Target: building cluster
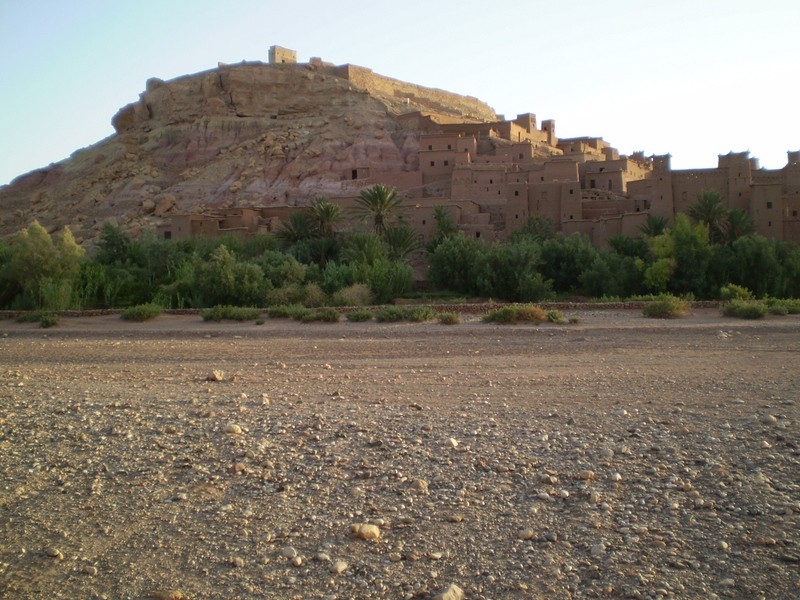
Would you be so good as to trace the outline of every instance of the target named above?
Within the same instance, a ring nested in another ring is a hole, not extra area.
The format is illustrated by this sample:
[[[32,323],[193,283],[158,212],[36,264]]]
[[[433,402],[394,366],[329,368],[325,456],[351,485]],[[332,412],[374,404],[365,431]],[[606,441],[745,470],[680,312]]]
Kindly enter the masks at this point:
[[[410,125],[420,132],[417,170],[386,172],[366,163],[341,174],[343,195],[331,200],[347,208],[355,202],[356,194],[345,192],[379,183],[395,187],[405,199],[405,215],[426,240],[435,233],[434,207],[444,205],[460,228],[468,235],[489,241],[504,240],[534,216],[549,220],[557,232],[586,234],[596,246],[603,247],[613,235],[637,236],[650,215],[672,220],[678,212],[687,213],[705,190],[716,190],[728,208],[745,210],[754,220],[757,233],[766,237],[800,243],[800,152],[789,152],[786,167],[774,170],[761,169],[748,152],[720,155],[717,169],[672,170],[669,155],[647,157],[641,152],[623,156],[600,137],[558,139],[553,120],[544,120],[539,127],[535,114],[520,114],[516,119],[491,122],[460,121],[431,112],[413,111],[399,117],[400,123]],[[217,235],[222,233],[272,231],[297,207],[230,208],[200,215],[177,215],[161,228],[165,236],[180,238],[198,234]],[[270,62],[296,62],[295,52],[274,46],[269,51]]]

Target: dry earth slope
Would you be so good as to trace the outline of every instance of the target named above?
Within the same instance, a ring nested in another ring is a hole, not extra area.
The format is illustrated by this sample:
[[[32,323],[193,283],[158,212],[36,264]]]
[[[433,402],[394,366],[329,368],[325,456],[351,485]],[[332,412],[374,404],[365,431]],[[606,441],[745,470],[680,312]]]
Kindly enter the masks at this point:
[[[477,99],[390,79],[359,67],[300,64],[239,63],[167,81],[151,79],[139,100],[123,108],[112,118],[116,133],[92,146],[76,151],[69,159],[17,178],[13,183],[0,189],[0,235],[9,235],[37,219],[51,231],[69,225],[78,240],[92,240],[109,219],[133,232],[158,223],[164,214],[229,205],[298,204],[323,193],[332,197],[356,194],[342,176],[365,164],[376,170],[411,170],[416,169],[419,131],[398,121],[398,115],[419,110],[465,120],[494,120],[495,111]]]

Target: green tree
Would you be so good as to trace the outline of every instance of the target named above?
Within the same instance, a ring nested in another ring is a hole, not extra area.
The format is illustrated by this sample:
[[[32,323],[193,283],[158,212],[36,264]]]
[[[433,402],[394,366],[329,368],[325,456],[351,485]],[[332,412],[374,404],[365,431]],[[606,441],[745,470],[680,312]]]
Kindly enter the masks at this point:
[[[52,308],[68,308],[63,304],[69,304],[71,285],[78,275],[85,252],[75,241],[69,229],[65,227],[56,243],[49,234],[36,220],[25,229],[12,236],[3,250],[5,259],[0,267],[0,289],[6,301],[20,308],[28,309],[37,308],[50,308],[46,305],[49,300],[57,301],[58,306]]]
[[[397,194],[395,189],[381,184],[377,184],[369,188],[364,189],[356,200],[355,213],[362,219],[370,223],[374,233],[381,237],[385,236],[387,231],[393,223],[399,219],[399,210],[402,200]]]
[[[343,218],[340,206],[331,202],[330,200],[324,197],[317,197],[312,202],[310,210],[310,219],[314,228],[321,237],[332,237],[336,234],[336,229],[341,222]]]
[[[668,219],[662,216],[648,215],[646,223],[641,226],[640,230],[645,237],[654,237],[662,234],[668,225]]]
[[[724,241],[724,228],[728,214],[728,209],[724,206],[720,193],[713,189],[704,191],[700,195],[696,204],[689,209],[689,216],[696,222],[704,224],[707,230],[709,241],[713,244],[717,244]]]
[[[419,235],[408,224],[399,224],[391,227],[386,231],[385,238],[385,242],[388,249],[389,259],[403,261],[408,260],[413,254],[418,252],[423,248]]]
[[[434,236],[429,242],[427,248],[428,252],[432,252],[442,240],[455,236],[460,231],[456,222],[453,218],[448,208],[442,205],[436,205],[434,208],[434,219],[436,223],[436,230]]]
[[[275,235],[284,248],[288,248],[299,242],[309,240],[315,236],[315,227],[312,218],[307,212],[297,211],[290,214],[288,222],[282,223]]]
[[[724,240],[727,244],[731,244],[739,238],[749,235],[754,234],[756,230],[755,222],[748,212],[741,209],[732,209],[727,213],[727,217],[723,226],[724,236]]]

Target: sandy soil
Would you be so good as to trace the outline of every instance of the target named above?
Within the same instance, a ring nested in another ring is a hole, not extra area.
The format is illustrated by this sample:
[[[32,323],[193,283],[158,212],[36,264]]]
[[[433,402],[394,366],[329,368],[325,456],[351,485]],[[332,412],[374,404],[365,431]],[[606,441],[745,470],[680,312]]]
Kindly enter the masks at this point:
[[[791,598],[800,596],[800,318],[788,316],[751,322],[722,318],[714,309],[701,309],[677,321],[647,320],[637,311],[568,311],[582,320],[577,325],[494,326],[469,316],[460,325],[394,324],[203,323],[198,316],[166,315],[146,324],[125,323],[115,316],[64,319],[53,329],[0,320],[0,598],[434,598],[596,598]],[[206,380],[213,370],[222,370],[222,381]]]

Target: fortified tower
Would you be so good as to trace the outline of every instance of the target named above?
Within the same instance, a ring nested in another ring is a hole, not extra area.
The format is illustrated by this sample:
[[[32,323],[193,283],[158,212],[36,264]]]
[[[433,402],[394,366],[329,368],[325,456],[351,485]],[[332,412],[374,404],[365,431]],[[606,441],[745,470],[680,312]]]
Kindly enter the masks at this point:
[[[269,48],[269,64],[276,64],[285,63],[292,64],[297,63],[297,55],[296,51],[278,46],[274,45]]]

